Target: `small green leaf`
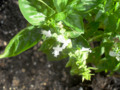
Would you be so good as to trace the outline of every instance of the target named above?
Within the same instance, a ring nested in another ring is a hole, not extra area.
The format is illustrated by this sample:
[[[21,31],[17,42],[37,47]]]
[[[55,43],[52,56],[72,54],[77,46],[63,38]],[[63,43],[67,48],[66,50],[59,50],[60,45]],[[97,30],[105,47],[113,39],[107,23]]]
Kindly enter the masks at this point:
[[[89,47],[89,43],[87,41],[83,36],[80,36],[72,40],[72,42],[73,48],[77,48],[78,47],[79,48],[84,47],[88,48],[86,47]]]
[[[81,34],[85,33],[84,32],[84,27],[83,20],[81,16],[77,14],[69,14],[64,21],[65,24],[74,30]]]
[[[58,21],[64,20],[66,18],[66,14],[64,12],[60,12],[55,15],[55,20]]]
[[[14,37],[13,37],[5,49],[4,53],[1,55],[0,54],[0,58],[3,58],[15,56],[21,53],[37,44],[41,39],[41,32],[39,28],[32,26],[30,26],[26,28],[21,31]]]
[[[68,38],[76,38],[81,35],[79,32],[75,31],[66,31],[65,34]]]
[[[54,4],[54,6],[55,6],[57,11],[59,12],[63,11],[66,7],[68,0],[53,0]]]
[[[40,50],[46,53],[52,49],[54,45],[58,44],[56,42],[56,41],[55,37],[49,37],[51,38],[46,38],[45,42],[44,40],[43,42],[39,50]]]
[[[114,71],[116,71],[120,70],[120,63],[116,64]]]
[[[119,18],[113,15],[108,16],[104,21],[105,29],[106,32],[115,32],[118,27],[116,26],[118,26],[117,23]]]

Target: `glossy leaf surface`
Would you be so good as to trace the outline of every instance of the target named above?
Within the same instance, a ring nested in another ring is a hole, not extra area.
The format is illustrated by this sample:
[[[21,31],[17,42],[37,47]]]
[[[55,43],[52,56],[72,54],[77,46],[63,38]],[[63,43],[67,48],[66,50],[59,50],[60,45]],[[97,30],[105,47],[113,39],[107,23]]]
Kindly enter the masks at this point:
[[[84,32],[84,27],[83,20],[81,16],[77,14],[69,14],[64,21],[64,23],[68,26],[73,30],[77,31],[78,33],[83,34]]]
[[[54,14],[54,10],[48,5],[48,3],[52,5],[52,1],[46,1],[48,0],[41,1],[43,0],[19,0],[19,7],[23,15],[28,22],[33,25],[39,25],[43,22],[44,22],[46,17],[48,16],[52,16],[50,15]]]
[[[37,44],[41,39],[41,32],[39,28],[33,26],[29,26],[31,27],[28,27],[19,32],[16,36],[13,37],[5,49],[4,53],[1,55],[0,54],[0,58],[10,57],[15,56],[21,53]]]

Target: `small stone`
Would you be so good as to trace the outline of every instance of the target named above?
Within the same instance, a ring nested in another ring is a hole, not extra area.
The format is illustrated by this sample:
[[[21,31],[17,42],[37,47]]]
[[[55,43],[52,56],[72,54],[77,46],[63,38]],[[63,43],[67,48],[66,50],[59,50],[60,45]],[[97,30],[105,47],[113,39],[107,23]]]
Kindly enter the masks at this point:
[[[3,86],[3,90],[5,90],[5,88],[7,87]]]
[[[9,89],[10,90],[12,90],[11,86]]]
[[[44,83],[42,83],[40,84],[46,86],[48,84]]]
[[[23,90],[27,87],[24,86],[22,86],[22,88]]]
[[[7,42],[5,41],[3,42],[6,47],[7,43]]]
[[[1,24],[5,23],[3,22],[5,21],[1,21]]]
[[[35,85],[31,85],[32,89],[34,86]]]
[[[47,65],[49,69],[51,66],[50,64]]]
[[[23,68],[22,69],[21,71],[23,72],[23,73],[27,71]]]
[[[29,66],[29,63],[26,63],[26,66]]]
[[[80,87],[79,90],[83,90],[83,87]]]
[[[45,86],[48,84],[44,83],[42,84]]]
[[[19,86],[20,81],[17,77],[13,77],[12,85],[16,87]]]
[[[33,65],[36,66],[37,64],[37,62],[33,62]]]

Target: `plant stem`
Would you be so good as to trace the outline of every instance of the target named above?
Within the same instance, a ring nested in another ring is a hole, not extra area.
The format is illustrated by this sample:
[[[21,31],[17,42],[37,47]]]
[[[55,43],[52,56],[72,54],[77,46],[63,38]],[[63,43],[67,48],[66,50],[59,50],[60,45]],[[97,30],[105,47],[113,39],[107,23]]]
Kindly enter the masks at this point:
[[[107,33],[103,34],[93,37],[87,41],[89,42],[89,43],[93,41],[94,40],[99,39],[99,38],[111,35],[111,33]]]
[[[43,0],[37,0],[39,1],[44,4],[44,5],[50,9],[55,12],[51,7],[46,4]]]

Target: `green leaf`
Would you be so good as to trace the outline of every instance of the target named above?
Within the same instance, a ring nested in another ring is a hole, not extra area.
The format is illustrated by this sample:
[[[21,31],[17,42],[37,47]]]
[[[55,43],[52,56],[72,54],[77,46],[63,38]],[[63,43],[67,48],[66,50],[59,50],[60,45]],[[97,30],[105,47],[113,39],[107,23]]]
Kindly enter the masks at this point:
[[[76,48],[87,47],[85,48],[89,47],[89,43],[87,41],[83,36],[80,36],[72,40],[73,49],[74,48]]]
[[[64,12],[60,12],[55,15],[55,20],[58,21],[64,20],[66,18],[66,14]]]
[[[119,9],[120,5],[120,3],[118,2],[116,2],[115,7],[115,11],[117,11]]]
[[[104,21],[105,29],[106,32],[115,32],[118,27],[116,26],[118,26],[117,23],[119,18],[113,15],[108,16]]]
[[[55,6],[57,11],[59,12],[63,11],[66,7],[68,0],[53,0],[54,4],[54,6]]]
[[[76,38],[81,35],[79,32],[75,31],[66,31],[65,34],[68,38]]]
[[[108,58],[107,60],[107,58],[103,58],[103,60],[102,58],[96,67],[98,68],[97,72],[106,71],[114,71],[115,68],[116,70],[116,66],[118,63],[118,61],[112,58]]]
[[[51,38],[46,38],[45,42],[44,40],[43,42],[39,50],[40,50],[46,53],[52,49],[54,45],[58,45],[57,44],[55,37],[49,37]]]
[[[51,1],[43,0],[46,2],[44,2],[41,0],[19,0],[19,7],[23,15],[28,22],[33,25],[40,25],[44,20],[45,22],[45,18],[48,16],[50,16],[54,14],[55,13],[53,9],[49,6],[46,4],[48,3],[52,4]]]
[[[98,46],[99,47],[96,47],[92,50],[93,52],[89,54],[89,56],[87,60],[87,63],[94,63],[92,64],[97,65],[101,59],[102,54],[103,55],[102,51],[103,53],[102,47]]]
[[[75,11],[74,10],[82,12],[88,12],[92,10],[96,7],[105,0],[70,0],[68,7],[69,10],[73,9],[71,10]]]
[[[84,27],[83,20],[81,16],[77,14],[69,14],[64,21],[65,24],[74,30],[81,34],[85,33],[84,32]]]
[[[118,63],[115,67],[114,71],[118,71],[119,73],[120,67],[120,63]]]
[[[0,54],[0,58],[10,57],[15,56],[21,53],[37,44],[41,39],[41,32],[39,28],[32,26],[30,26],[26,28],[21,31],[15,36],[13,37],[5,49],[4,53],[1,55]]]
[[[98,32],[99,23],[97,22],[91,22],[88,24],[87,25],[85,28],[86,28],[85,31],[85,36],[88,40],[89,39],[91,38],[89,37],[96,36],[95,33],[97,30]]]
[[[83,52],[78,49],[75,51],[75,50],[69,53],[70,58],[66,65],[66,67],[71,67],[71,69],[70,73],[73,75],[82,75],[82,81],[84,81],[84,79],[89,80],[90,80],[92,74],[89,73],[91,72],[90,69],[93,69],[88,67],[87,67],[86,63],[86,59],[88,56],[88,52]]]

